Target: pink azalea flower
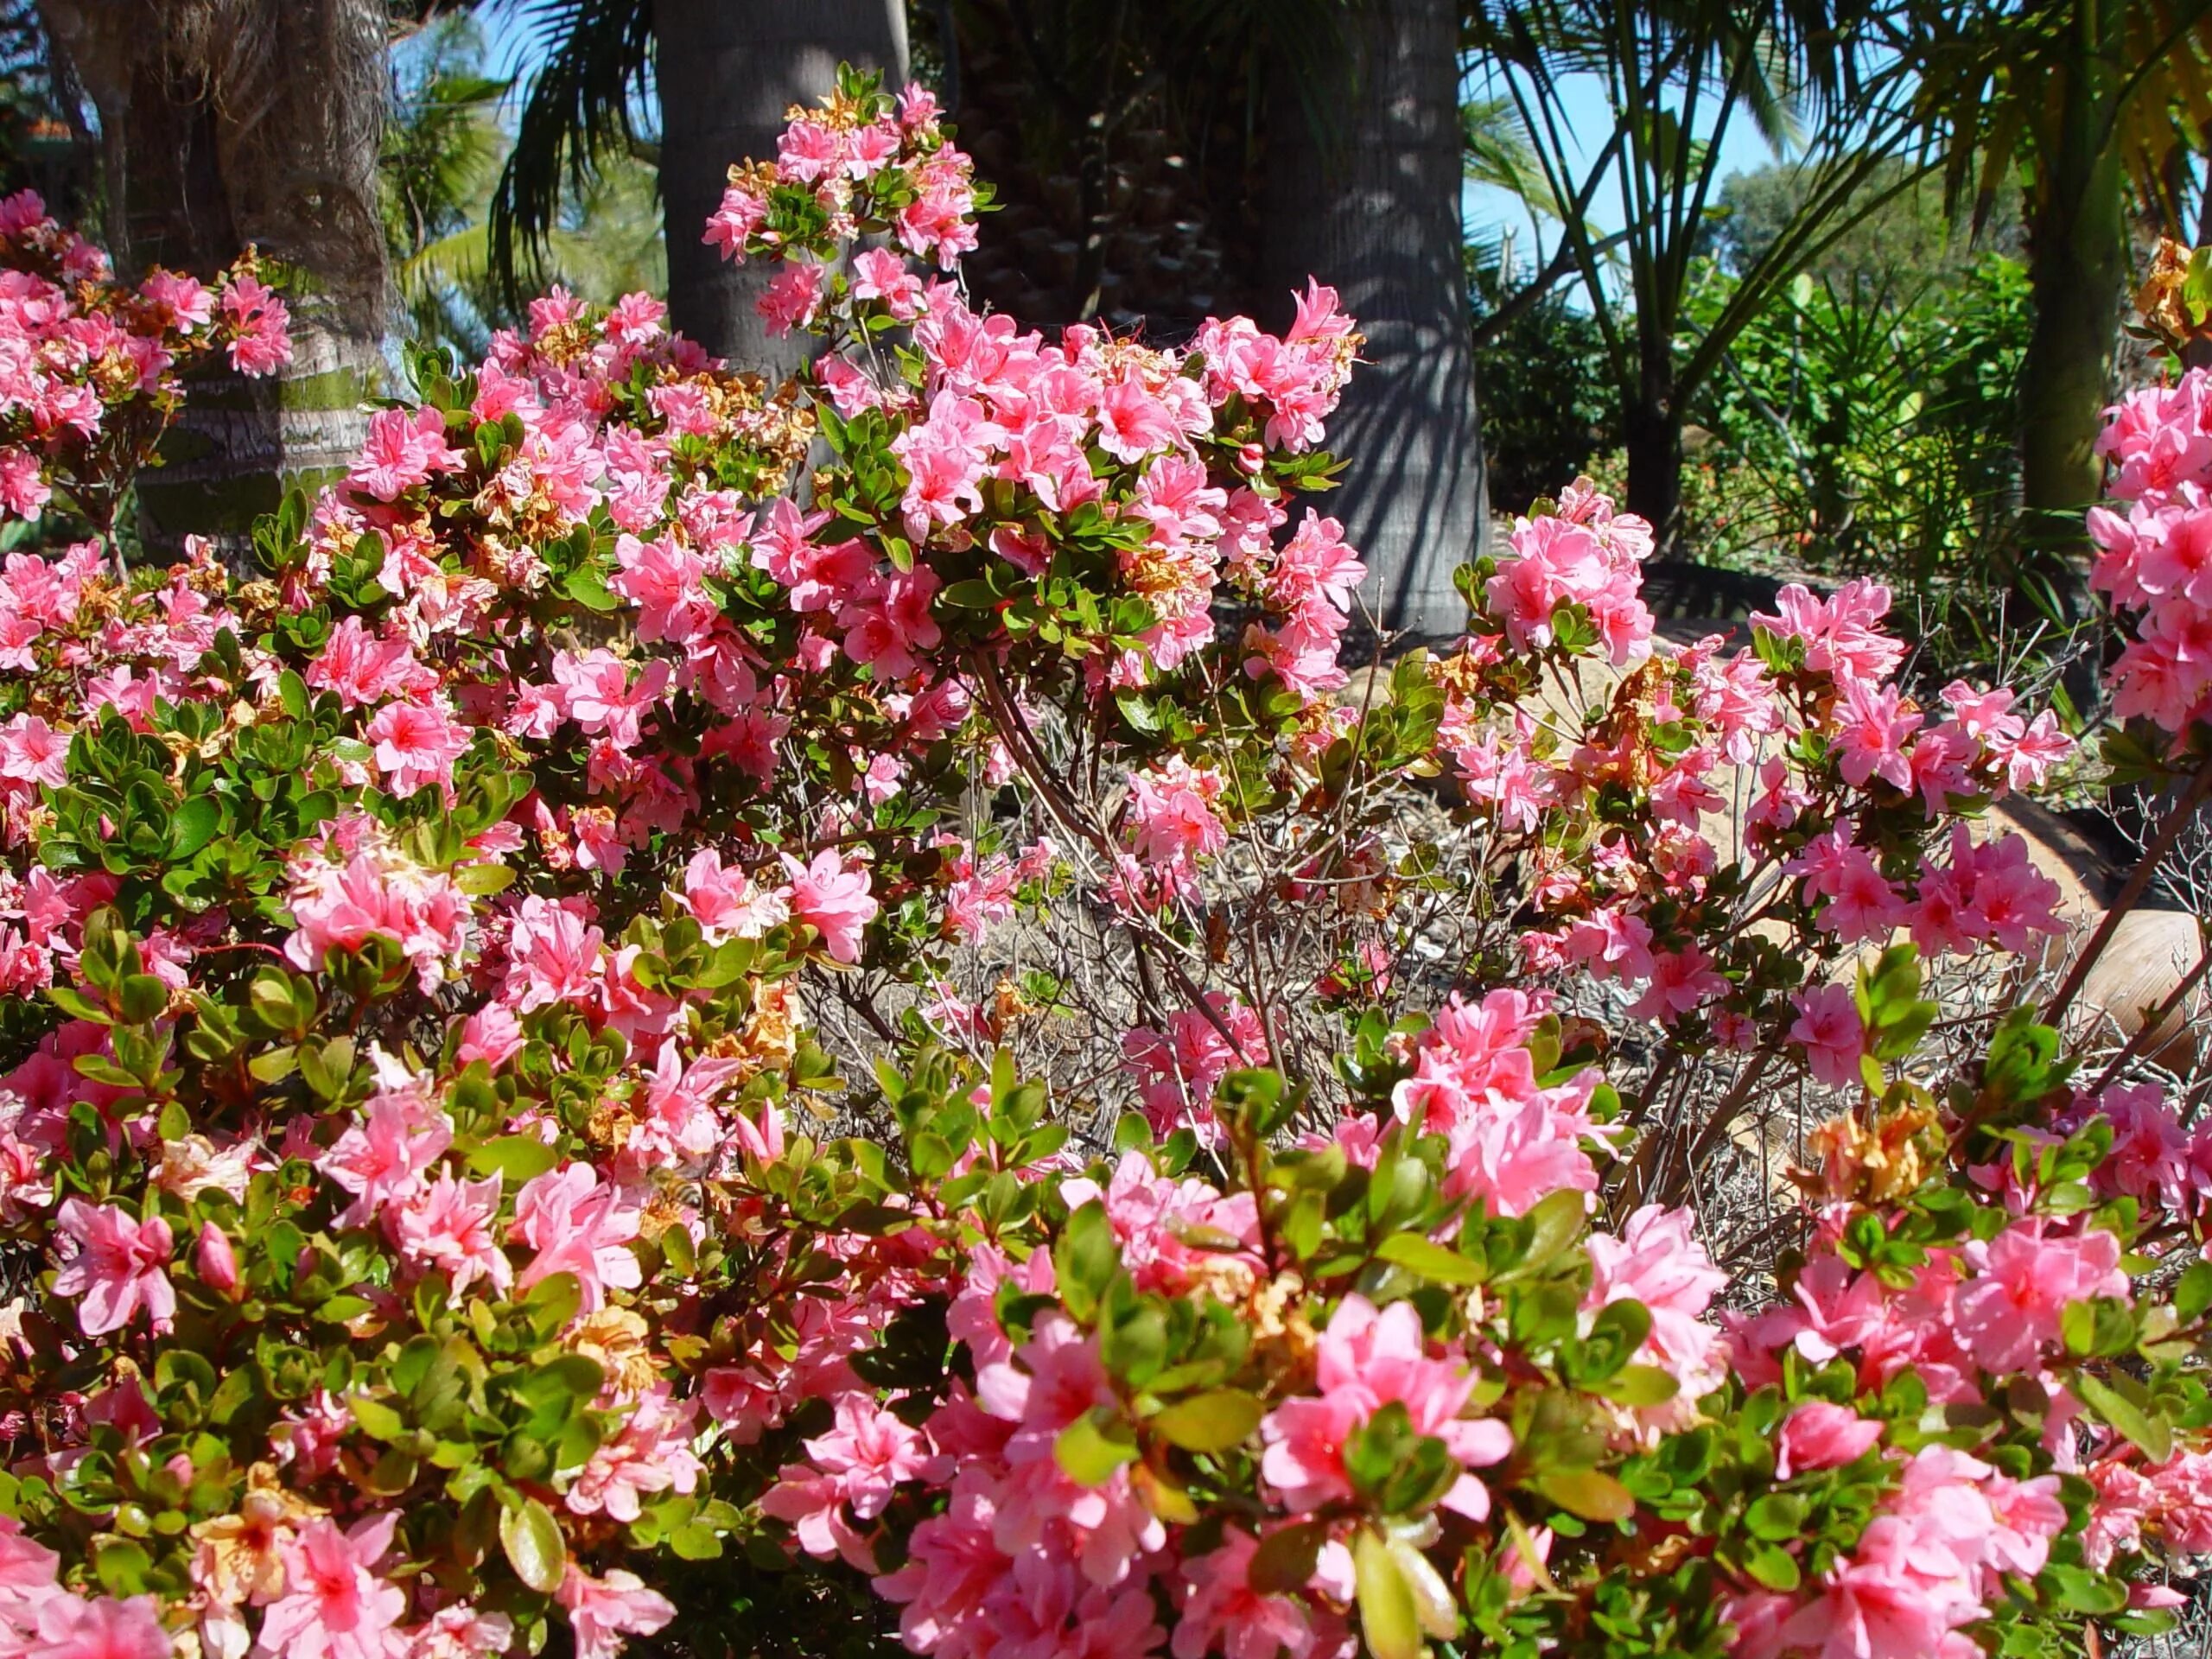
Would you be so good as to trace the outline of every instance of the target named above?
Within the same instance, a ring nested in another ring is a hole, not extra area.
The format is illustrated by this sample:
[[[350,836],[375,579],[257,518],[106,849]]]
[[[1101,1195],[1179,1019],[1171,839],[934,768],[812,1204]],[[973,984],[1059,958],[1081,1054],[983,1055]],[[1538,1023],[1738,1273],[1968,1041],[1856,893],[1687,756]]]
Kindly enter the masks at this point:
[[[607,1288],[636,1288],[642,1281],[642,1268],[629,1243],[638,1236],[643,1211],[618,1185],[602,1180],[590,1165],[572,1162],[562,1170],[546,1172],[527,1183],[518,1195],[512,1236],[539,1252],[516,1282],[524,1290],[553,1274],[575,1274],[582,1289],[582,1309],[588,1313],[604,1304]]]
[[[366,1225],[390,1208],[412,1199],[424,1189],[426,1173],[453,1143],[453,1126],[448,1116],[411,1087],[381,1091],[367,1102],[363,1120],[350,1126],[315,1162],[317,1168],[354,1198],[334,1219],[334,1224],[344,1229]]]
[[[441,703],[393,702],[378,710],[365,735],[374,747],[373,758],[393,795],[406,799],[424,787],[434,785],[450,793],[454,763],[469,745],[469,729],[454,722]]]
[[[20,713],[0,726],[0,778],[59,788],[67,782],[67,755],[70,741],[67,733],[57,731],[40,716]]]
[[[708,847],[695,855],[685,868],[683,903],[698,922],[708,942],[718,944],[731,938],[755,938],[789,918],[790,907],[784,890],[758,887],[741,868],[724,866],[718,850]]]
[[[79,1326],[87,1337],[98,1337],[125,1327],[143,1307],[155,1331],[166,1330],[176,1310],[174,1288],[166,1273],[175,1241],[168,1224],[157,1216],[140,1223],[118,1205],[94,1206],[73,1196],[63,1201],[54,1217],[59,1232],[76,1242],[79,1248],[58,1272],[53,1287],[55,1295],[83,1298],[79,1309]]]
[[[285,1588],[264,1614],[259,1639],[261,1648],[292,1659],[399,1659],[404,1643],[394,1630],[407,1609],[407,1592],[378,1575],[375,1567],[390,1550],[399,1515],[389,1510],[360,1521],[346,1532],[327,1518],[309,1522],[282,1548]]]
[[[388,502],[427,480],[436,471],[448,470],[462,463],[461,453],[445,443],[445,418],[435,408],[387,409],[372,415],[359,457],[347,480],[354,488],[378,501]]]
[[[865,1395],[848,1393],[839,1397],[835,1408],[835,1426],[829,1433],[805,1440],[804,1446],[816,1466],[835,1478],[855,1517],[872,1520],[887,1507],[897,1483],[921,1477],[932,1463],[923,1436],[888,1410],[881,1409]]]
[[[671,1491],[685,1495],[695,1491],[702,1466],[690,1446],[697,1401],[675,1402],[666,1383],[657,1383],[629,1404],[620,1430],[601,1443],[563,1496],[563,1507],[575,1515],[602,1514],[626,1524],[639,1519],[643,1497]]]
[[[1863,1419],[1847,1407],[1815,1400],[1800,1405],[1785,1419],[1777,1437],[1777,1478],[1787,1479],[1796,1473],[1830,1468],[1853,1462],[1881,1440],[1885,1426],[1880,1421]]]
[[[1253,1590],[1249,1580],[1257,1541],[1242,1528],[1225,1528],[1219,1548],[1182,1563],[1182,1577],[1189,1593],[1170,1643],[1173,1659],[1199,1659],[1217,1649],[1228,1659],[1274,1659],[1279,1652],[1291,1659],[1302,1659],[1315,1648],[1314,1632],[1299,1602],[1290,1597]]]
[[[1850,1088],[1860,1083],[1859,1063],[1864,1052],[1865,1031],[1851,987],[1829,982],[1793,994],[1790,999],[1799,1015],[1788,1032],[1790,1041],[1804,1046],[1811,1073],[1818,1083],[1832,1087]]]
[[[665,1598],[645,1587],[634,1573],[617,1569],[595,1580],[571,1561],[555,1599],[568,1615],[572,1630],[576,1659],[616,1659],[623,1648],[622,1637],[654,1634],[672,1620],[677,1609]]]
[[[786,264],[756,299],[755,308],[772,334],[785,336],[813,322],[823,296],[825,269],[818,264],[798,262]]]
[[[833,960],[849,963],[858,962],[863,930],[877,915],[880,907],[871,893],[870,876],[864,866],[848,868],[835,848],[817,851],[810,863],[804,864],[788,853],[781,855],[791,880],[789,904],[791,916],[817,931],[823,937],[823,946]]]
[[[480,1278],[496,1293],[504,1294],[512,1281],[512,1267],[496,1238],[496,1219],[500,1203],[502,1179],[499,1172],[477,1181],[459,1181],[447,1170],[390,1214],[391,1231],[401,1255],[417,1268],[445,1273],[452,1295],[457,1298]]]
[[[1689,1211],[1645,1205],[1630,1216],[1618,1237],[1604,1232],[1592,1232],[1586,1245],[1594,1272],[1582,1311],[1592,1314],[1611,1301],[1630,1298],[1643,1304],[1651,1316],[1650,1331],[1637,1357],[1675,1377],[1679,1391],[1675,1399],[1641,1414],[1647,1430],[1686,1426],[1695,1418],[1695,1402],[1723,1384],[1729,1376],[1723,1335],[1705,1318],[1713,1296],[1727,1283],[1727,1274],[1717,1268],[1696,1236],[1694,1217]]]
[[[1428,1358],[1420,1316],[1409,1302],[1397,1302],[1379,1312],[1363,1295],[1346,1295],[1321,1337],[1315,1358],[1317,1398],[1296,1398],[1281,1404],[1262,1421],[1262,1476],[1279,1491],[1286,1508],[1298,1514],[1352,1497],[1352,1488],[1342,1459],[1350,1434],[1386,1403],[1403,1402],[1417,1433],[1439,1438],[1465,1469],[1496,1464],[1511,1451],[1511,1433],[1501,1421],[1459,1416],[1477,1379],[1465,1363]],[[1441,1501],[1445,1506],[1478,1521],[1489,1514],[1489,1494],[1471,1473],[1463,1473]]]
[[[1993,1240],[1968,1243],[1964,1255],[1973,1274],[1955,1293],[1954,1318],[1959,1335],[1983,1370],[2000,1373],[2031,1369],[2060,1338],[2060,1319],[2068,1303],[2097,1296],[2126,1297],[2130,1281],[2120,1269],[2120,1242],[2113,1235],[2094,1227],[2071,1236],[2053,1235],[2051,1221],[2039,1217],[2018,1219]]]
[[[160,1622],[158,1603],[149,1594],[120,1600],[105,1597],[87,1600],[70,1593],[56,1593],[41,1600],[35,1614],[36,1643],[17,1649],[27,1656],[35,1653],[39,1659],[173,1659],[175,1643]]]

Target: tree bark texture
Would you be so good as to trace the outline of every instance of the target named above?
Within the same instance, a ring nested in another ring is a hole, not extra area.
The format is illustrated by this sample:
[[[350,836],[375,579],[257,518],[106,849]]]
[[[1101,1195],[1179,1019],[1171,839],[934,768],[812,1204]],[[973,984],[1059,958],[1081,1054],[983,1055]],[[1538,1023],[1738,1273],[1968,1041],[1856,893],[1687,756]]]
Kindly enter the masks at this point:
[[[764,327],[752,303],[772,270],[728,263],[702,240],[705,222],[720,205],[730,165],[747,159],[772,159],[791,105],[810,105],[832,89],[840,61],[882,71],[893,88],[904,81],[908,63],[903,0],[655,0],[656,76],[662,106],[661,185],[665,219],[671,315],[674,327],[737,367],[779,379],[804,359],[806,341],[801,337],[774,338]]]
[[[2021,368],[2020,406],[2024,559],[2027,570],[2051,582],[2069,619],[2087,613],[2085,511],[2101,496],[2102,467],[2094,448],[2108,397],[2117,322],[2126,295],[2126,235],[2118,156],[2101,157],[2065,202],[2056,200],[2031,229],[2029,263],[2036,317]]]
[[[1452,583],[1454,568],[1476,557],[1487,530],[1487,493],[1477,410],[1471,325],[1463,269],[1458,66],[1459,10],[1439,0],[1370,0],[1347,10],[1344,45],[1306,102],[1286,70],[1270,86],[1262,276],[1287,320],[1287,294],[1313,276],[1336,288],[1367,341],[1331,434],[1331,449],[1350,459],[1339,491],[1322,500],[1375,572],[1373,591],[1382,626],[1435,634],[1458,632],[1466,612]]]
[[[119,270],[132,276],[159,264],[207,278],[252,245],[292,310],[293,361],[279,376],[260,382],[212,371],[189,386],[185,411],[163,446],[164,465],[140,482],[140,531],[149,549],[172,554],[188,532],[208,535],[232,556],[246,547],[253,518],[274,506],[289,484],[314,487],[346,470],[366,431],[364,400],[381,371],[389,278],[377,207],[377,164],[384,115],[387,11],[381,0],[40,0],[43,18],[100,113],[106,206],[105,235]]]
[[[2116,337],[2128,286],[2126,186],[2120,142],[2113,130],[2114,90],[2101,83],[2120,70],[2086,60],[2068,66],[2058,94],[2062,108],[2054,153],[2042,159],[2044,176],[2029,202],[2028,253],[2035,320],[2021,367],[2022,574],[2050,582],[2066,620],[2078,620],[2090,612],[2084,514],[2101,493],[2101,465],[2094,450],[2109,394]],[[2116,31],[2119,7],[2104,8],[2107,35]]]
[[[1648,341],[1636,395],[1624,402],[1621,423],[1628,471],[1626,507],[1653,524],[1662,556],[1671,556],[1679,543],[1684,452],[1682,416],[1674,384],[1672,339],[1661,335]]]

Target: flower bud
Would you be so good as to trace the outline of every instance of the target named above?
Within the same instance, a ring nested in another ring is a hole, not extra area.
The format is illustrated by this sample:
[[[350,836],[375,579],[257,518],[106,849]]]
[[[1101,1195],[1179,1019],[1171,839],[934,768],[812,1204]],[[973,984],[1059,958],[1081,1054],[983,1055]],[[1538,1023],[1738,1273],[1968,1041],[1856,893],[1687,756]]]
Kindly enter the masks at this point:
[[[1257,474],[1265,464],[1265,450],[1257,443],[1248,442],[1241,447],[1237,459],[1239,468],[1249,474]]]
[[[194,1252],[194,1265],[201,1280],[223,1295],[234,1297],[239,1286],[239,1272],[234,1251],[226,1234],[212,1222],[207,1222],[200,1230]]]

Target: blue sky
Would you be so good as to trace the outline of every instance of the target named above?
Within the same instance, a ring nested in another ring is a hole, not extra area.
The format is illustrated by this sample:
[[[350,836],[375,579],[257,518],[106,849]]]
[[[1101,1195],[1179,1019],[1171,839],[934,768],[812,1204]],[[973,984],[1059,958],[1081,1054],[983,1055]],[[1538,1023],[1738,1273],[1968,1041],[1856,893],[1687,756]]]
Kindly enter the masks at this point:
[[[1466,188],[1463,210],[1469,234],[1509,229],[1513,234],[1520,268],[1525,272],[1539,255],[1530,238],[1540,239],[1543,255],[1556,248],[1557,226],[1536,226],[1524,206],[1510,193],[1493,188],[1470,184]],[[1576,142],[1593,150],[1611,137],[1616,120],[1606,84],[1597,75],[1576,75],[1562,81],[1561,100],[1567,130]],[[1720,177],[1756,169],[1780,159],[1747,118],[1732,118],[1720,148]],[[1609,180],[1591,203],[1589,219],[1603,232],[1618,230],[1624,222],[1618,190]],[[1482,95],[1478,76],[1470,85],[1470,95]],[[1578,158],[1586,167],[1588,155]]]

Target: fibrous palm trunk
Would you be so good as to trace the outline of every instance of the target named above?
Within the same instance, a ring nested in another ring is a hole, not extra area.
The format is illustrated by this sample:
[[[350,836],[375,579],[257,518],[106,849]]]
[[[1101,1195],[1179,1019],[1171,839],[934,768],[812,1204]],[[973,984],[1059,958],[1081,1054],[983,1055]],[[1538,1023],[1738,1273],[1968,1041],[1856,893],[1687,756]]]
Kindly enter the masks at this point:
[[[2094,451],[2108,394],[2119,322],[2127,289],[2126,180],[2108,101],[2099,97],[2092,67],[2084,63],[2063,76],[2058,139],[2031,201],[2028,256],[2036,318],[2021,366],[2022,575],[2050,588],[2063,618],[2072,621],[2089,613],[2084,513],[2101,493],[2101,463]]]
[[[1334,287],[1367,338],[1363,357],[1331,432],[1331,449],[1351,458],[1339,492],[1324,500],[1375,571],[1374,592],[1382,626],[1430,633],[1456,632],[1465,615],[1451,579],[1455,567],[1475,557],[1486,529],[1487,505],[1477,409],[1471,320],[1464,279],[1458,73],[1459,8],[1439,0],[1372,0],[1347,10],[1344,47],[1324,73],[1329,84],[1303,101],[1287,67],[1270,95],[1262,273],[1276,291],[1301,287],[1309,274]]]
[[[379,371],[388,300],[386,257],[375,205],[389,14],[382,0],[40,0],[43,20],[101,115],[107,239],[119,270],[130,275],[160,264],[207,278],[250,245],[258,248],[292,307],[293,361],[279,377],[258,383],[212,372],[189,386],[185,412],[163,447],[165,465],[140,482],[140,531],[150,550],[172,553],[187,533],[207,534],[229,555],[243,550],[254,517],[273,507],[289,482],[313,487],[347,467],[366,429],[364,400]]]
[[[671,314],[674,326],[737,367],[779,378],[802,360],[805,341],[769,335],[752,305],[768,272],[730,264],[701,240],[705,222],[720,204],[730,164],[747,159],[772,159],[791,105],[810,105],[832,89],[840,61],[882,71],[893,86],[904,80],[907,61],[905,9],[899,0],[655,0],[656,79],[662,106],[661,184],[665,218]]]
[[[1627,508],[1654,524],[1661,549],[1671,555],[1678,538],[1683,460],[1683,424],[1674,384],[1673,340],[1662,333],[1639,342],[1643,359],[1635,396],[1625,401],[1622,413],[1623,436],[1627,464]]]

